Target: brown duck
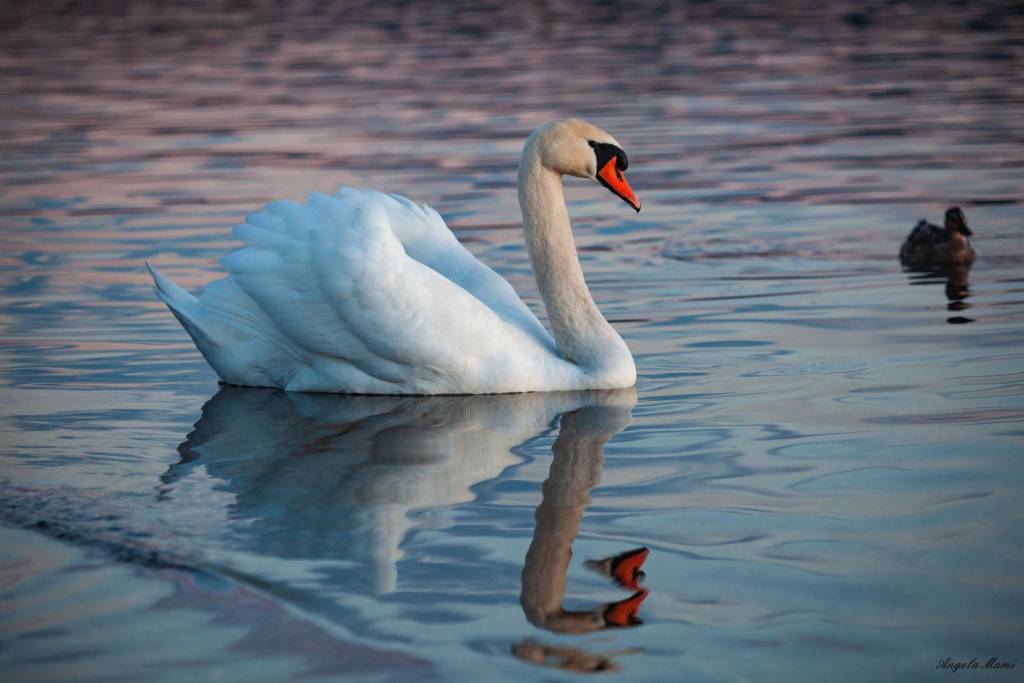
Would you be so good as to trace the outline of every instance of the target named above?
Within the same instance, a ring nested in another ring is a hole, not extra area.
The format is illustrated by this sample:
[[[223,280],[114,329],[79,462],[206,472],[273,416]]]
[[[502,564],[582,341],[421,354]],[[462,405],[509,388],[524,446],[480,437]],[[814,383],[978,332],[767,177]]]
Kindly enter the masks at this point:
[[[968,238],[973,234],[967,225],[963,211],[958,207],[951,207],[946,211],[944,228],[933,224],[923,219],[918,222],[903,244],[900,251],[900,260],[903,265],[913,266],[940,264],[971,264],[975,257],[975,252]]]

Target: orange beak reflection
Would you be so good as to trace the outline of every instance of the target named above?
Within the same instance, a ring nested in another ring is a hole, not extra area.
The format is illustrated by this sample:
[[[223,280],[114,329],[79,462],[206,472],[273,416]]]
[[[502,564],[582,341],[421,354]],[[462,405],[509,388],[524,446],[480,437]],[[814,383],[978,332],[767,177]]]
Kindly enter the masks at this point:
[[[641,604],[649,594],[647,590],[642,589],[625,600],[608,604],[604,611],[604,618],[606,627],[628,627],[641,625],[643,621],[639,619],[638,612]]]
[[[629,204],[639,213],[641,205],[625,178],[623,174],[617,167],[617,159],[612,156],[598,172],[597,176],[599,181],[606,187]]]
[[[639,587],[639,580],[644,577],[644,573],[641,569],[649,554],[649,550],[645,547],[619,554],[612,562],[611,569],[614,580],[620,585],[636,591]]]

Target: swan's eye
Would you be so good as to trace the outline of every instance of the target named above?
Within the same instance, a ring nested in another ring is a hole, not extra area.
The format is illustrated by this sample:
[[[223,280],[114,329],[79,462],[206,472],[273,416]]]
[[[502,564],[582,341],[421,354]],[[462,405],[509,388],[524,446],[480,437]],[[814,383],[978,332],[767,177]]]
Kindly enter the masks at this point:
[[[615,145],[608,143],[597,142],[592,140],[588,140],[588,144],[594,149],[597,165],[599,169],[604,167],[610,159],[615,158],[616,162],[615,166],[617,171],[624,171],[628,169],[628,159],[624,151]]]

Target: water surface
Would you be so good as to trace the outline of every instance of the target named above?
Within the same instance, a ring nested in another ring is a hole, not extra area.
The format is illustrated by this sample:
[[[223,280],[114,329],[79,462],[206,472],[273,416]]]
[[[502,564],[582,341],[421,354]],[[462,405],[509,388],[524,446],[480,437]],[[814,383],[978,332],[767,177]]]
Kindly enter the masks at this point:
[[[106,16],[75,6],[7,9],[0,33],[0,87],[5,97],[0,162],[0,430],[0,670],[5,680],[553,680],[597,670],[617,680],[928,680],[942,658],[1016,661],[1024,651],[1021,446],[1024,441],[1024,81],[1024,18],[1009,5],[711,3],[673,6],[391,6],[147,8]],[[566,187],[585,272],[597,302],[633,349],[641,379],[635,392],[413,399],[314,396],[222,388],[171,315],[152,295],[142,264],[147,258],[184,286],[197,289],[215,276],[234,223],[266,201],[352,184],[400,192],[437,208],[469,249],[503,274],[542,316],[519,229],[514,172],[522,140],[537,124],[566,114],[582,116],[613,132],[630,155],[630,179],[645,208],[637,215],[598,187],[569,179]],[[965,207],[980,258],[966,271],[907,272],[896,262],[899,242],[921,216],[936,221],[952,203]],[[643,579],[629,586],[585,565],[647,547]]]

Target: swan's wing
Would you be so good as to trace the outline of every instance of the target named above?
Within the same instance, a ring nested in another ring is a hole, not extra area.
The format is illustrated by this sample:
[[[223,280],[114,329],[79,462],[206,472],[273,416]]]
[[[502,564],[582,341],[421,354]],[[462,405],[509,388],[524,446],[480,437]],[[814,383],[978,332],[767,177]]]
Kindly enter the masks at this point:
[[[440,248],[429,251],[431,226],[408,226],[412,210],[377,193],[347,191],[336,197],[313,194],[306,205],[284,201],[270,203],[264,212],[250,216],[234,232],[247,246],[221,260],[231,277],[260,308],[279,331],[304,353],[343,360],[374,378],[386,382],[417,385],[441,392],[449,382],[458,387],[480,383],[483,391],[489,377],[507,376],[510,363],[537,363],[546,355],[553,355],[553,345],[545,345],[504,315],[510,306],[501,293],[494,308],[485,302],[491,292],[486,287],[474,294],[440,271],[446,270],[455,279],[468,272],[471,280],[478,272],[460,256],[446,257]],[[409,256],[396,233],[404,229],[411,233],[410,247],[439,270]],[[403,224],[396,231],[393,222]]]
[[[371,190],[360,190],[352,188],[342,188],[337,195],[343,201],[372,201],[383,207],[387,213],[389,225],[408,256],[436,271],[474,296],[508,322],[519,327],[543,344],[552,344],[551,336],[507,281],[492,269],[477,259],[461,244],[436,211],[427,205],[416,203],[398,194],[386,194]]]

